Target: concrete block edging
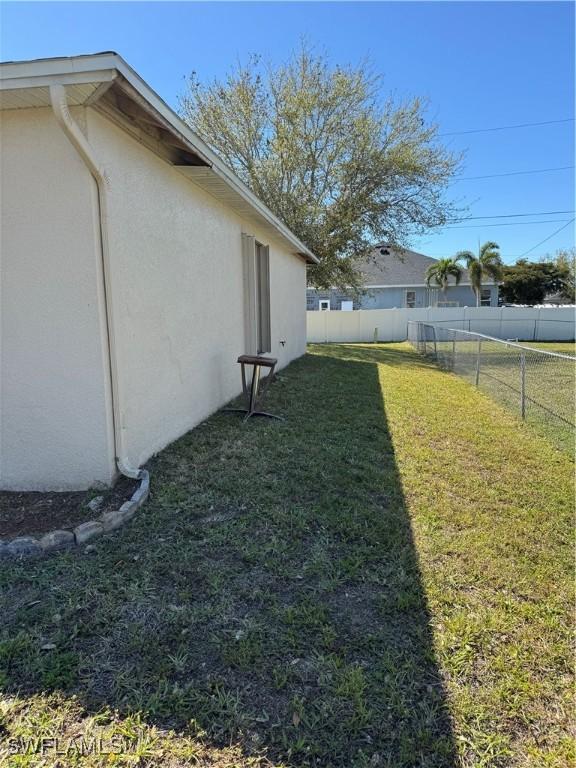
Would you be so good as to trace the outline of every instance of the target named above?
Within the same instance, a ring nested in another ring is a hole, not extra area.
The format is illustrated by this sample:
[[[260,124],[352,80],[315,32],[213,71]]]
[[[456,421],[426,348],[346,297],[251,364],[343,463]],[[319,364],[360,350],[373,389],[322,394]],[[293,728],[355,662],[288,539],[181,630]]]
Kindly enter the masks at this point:
[[[128,501],[122,504],[119,509],[102,513],[98,518],[86,521],[71,530],[65,529],[59,529],[51,531],[37,538],[30,536],[19,536],[9,541],[0,540],[0,558],[13,558],[22,559],[58,551],[74,546],[80,546],[102,535],[118,528],[133,517],[138,509],[144,504],[149,495],[149,474],[147,470],[140,470],[139,476],[140,484]]]

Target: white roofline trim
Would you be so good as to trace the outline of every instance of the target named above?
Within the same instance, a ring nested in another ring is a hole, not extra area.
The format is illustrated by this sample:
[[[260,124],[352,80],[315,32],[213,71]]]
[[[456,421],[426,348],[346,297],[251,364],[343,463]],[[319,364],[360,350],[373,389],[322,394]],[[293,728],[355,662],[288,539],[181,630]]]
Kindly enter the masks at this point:
[[[117,77],[117,73],[116,69],[105,68],[88,72],[81,72],[53,75],[49,74],[33,75],[22,77],[5,77],[3,74],[0,78],[0,91],[6,91],[32,87],[46,87],[57,84],[64,86],[98,82],[105,83],[113,80]]]

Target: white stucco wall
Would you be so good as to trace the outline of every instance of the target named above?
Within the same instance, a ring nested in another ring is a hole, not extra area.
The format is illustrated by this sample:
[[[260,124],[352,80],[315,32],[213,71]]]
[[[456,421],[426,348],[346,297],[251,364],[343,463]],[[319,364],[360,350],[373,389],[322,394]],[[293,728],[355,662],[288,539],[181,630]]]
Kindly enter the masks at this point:
[[[3,111],[1,128],[0,341],[0,489],[49,489],[84,488],[111,481],[113,470],[113,448],[109,406],[109,388],[98,264],[99,258],[98,231],[94,213],[95,184],[47,108]],[[82,120],[82,110],[73,110],[76,119]]]
[[[97,112],[88,109],[88,137],[109,176],[109,217],[108,227],[114,290],[114,312],[119,354],[122,424],[129,461],[137,466],[237,395],[241,388],[237,357],[244,352],[244,295],[241,232],[245,232],[270,245],[272,354],[279,359],[279,368],[305,352],[306,336],[305,298],[306,270],[304,261],[264,235]]]
[[[72,110],[109,177],[108,224],[116,334],[118,346],[121,420],[127,461],[137,466],[238,394],[241,387],[237,355],[244,353],[244,292],[241,235],[245,231],[270,247],[272,355],[279,359],[279,368],[305,352],[306,336],[305,300],[306,264],[241,218],[94,110],[77,108]],[[111,483],[115,473],[110,390],[95,183],[48,108],[2,112],[0,290],[0,489],[63,490]]]

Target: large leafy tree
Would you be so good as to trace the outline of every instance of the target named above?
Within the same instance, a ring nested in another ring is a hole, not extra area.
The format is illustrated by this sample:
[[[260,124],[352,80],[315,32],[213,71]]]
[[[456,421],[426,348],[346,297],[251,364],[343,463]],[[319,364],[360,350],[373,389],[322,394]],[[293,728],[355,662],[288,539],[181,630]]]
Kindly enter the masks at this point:
[[[495,282],[501,280],[503,265],[499,250],[499,244],[489,241],[479,247],[478,255],[468,251],[461,251],[456,254],[455,260],[464,260],[469,274],[471,284],[476,296],[477,306],[480,306],[481,300],[481,294],[483,281],[487,278],[491,278]]]
[[[454,278],[455,284],[458,285],[461,280],[463,271],[457,260],[453,258],[442,258],[428,268],[426,274],[426,282],[428,286],[435,284],[445,293],[450,282],[450,278]]]
[[[436,126],[426,123],[424,105],[416,98],[400,102],[382,96],[382,82],[365,67],[330,67],[325,58],[303,45],[284,65],[264,67],[258,57],[252,57],[246,65],[236,65],[224,80],[203,85],[193,72],[180,101],[181,115],[275,214],[316,253],[322,263],[310,269],[310,282],[320,288],[336,287],[358,289],[362,282],[358,263],[368,255],[374,242],[383,241],[407,244],[409,236],[443,225],[455,212],[443,195],[461,159],[439,143]]]
[[[563,284],[559,291],[562,298],[568,303],[575,303],[576,299],[576,248],[573,247],[569,249],[558,249],[554,257],[549,257],[543,261],[552,262],[556,267]]]
[[[524,304],[528,305],[541,304],[547,294],[562,292],[567,289],[567,276],[566,268],[551,261],[545,262],[530,262],[525,259],[520,259],[513,265],[504,267],[500,291],[500,295],[505,302],[515,304]]]

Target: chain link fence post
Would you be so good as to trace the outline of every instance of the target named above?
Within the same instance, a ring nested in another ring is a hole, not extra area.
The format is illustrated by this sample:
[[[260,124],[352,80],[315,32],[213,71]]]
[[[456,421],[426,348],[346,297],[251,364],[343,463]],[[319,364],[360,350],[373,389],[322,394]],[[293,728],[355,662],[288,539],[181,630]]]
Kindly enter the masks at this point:
[[[521,350],[520,359],[520,392],[521,418],[525,421],[526,413],[526,393],[525,388],[526,382],[526,355],[524,350]]]
[[[478,338],[477,347],[477,354],[476,367],[475,380],[475,384],[478,388],[480,376],[481,358],[481,350],[482,340]]]

